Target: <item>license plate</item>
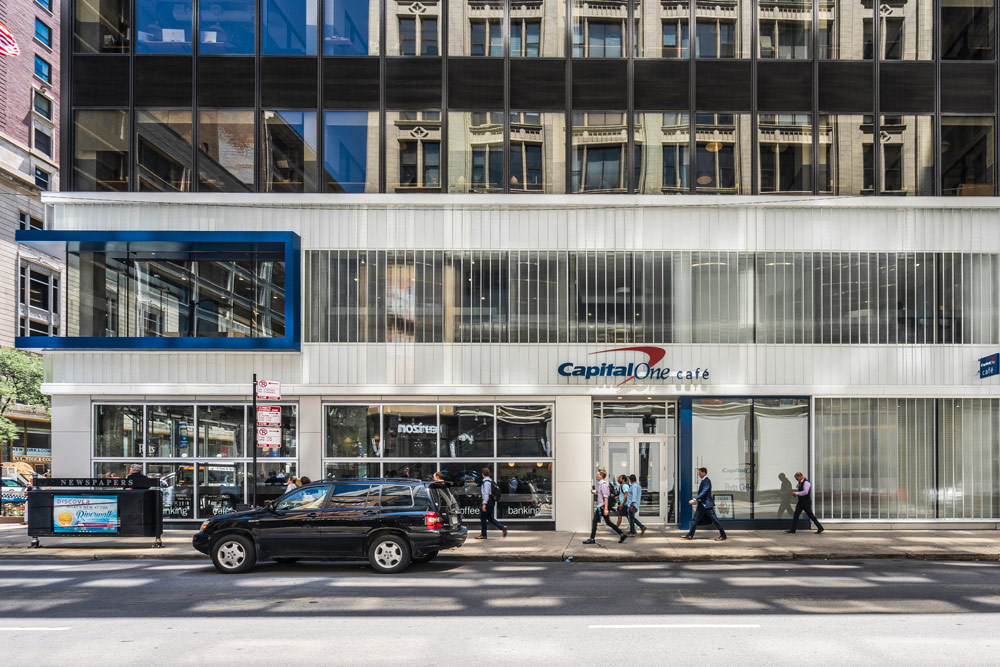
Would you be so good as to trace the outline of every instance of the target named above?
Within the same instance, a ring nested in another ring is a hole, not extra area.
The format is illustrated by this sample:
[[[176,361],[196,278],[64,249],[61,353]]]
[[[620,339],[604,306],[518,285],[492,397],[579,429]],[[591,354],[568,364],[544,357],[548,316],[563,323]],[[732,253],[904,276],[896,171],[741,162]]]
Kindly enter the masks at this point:
[[[450,518],[450,525],[453,527],[457,527],[459,524],[459,519],[456,515],[452,515]]]

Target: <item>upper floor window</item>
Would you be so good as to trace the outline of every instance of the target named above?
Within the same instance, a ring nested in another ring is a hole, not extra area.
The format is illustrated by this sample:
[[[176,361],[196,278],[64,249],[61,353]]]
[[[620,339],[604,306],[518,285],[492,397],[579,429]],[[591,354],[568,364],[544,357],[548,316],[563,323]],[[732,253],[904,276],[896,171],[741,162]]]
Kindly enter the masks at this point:
[[[27,212],[19,212],[19,229],[24,230],[44,230],[44,225],[43,221],[30,216]]]
[[[686,18],[672,18],[662,22],[662,47],[661,56],[664,58],[689,58],[689,41],[688,24]]]
[[[539,57],[540,51],[541,20],[519,19],[511,18],[510,53],[511,57]]]
[[[46,83],[52,83],[51,74],[51,67],[50,63],[36,55],[34,57],[34,74]]]
[[[574,25],[573,36],[573,56],[583,58],[618,58],[624,55],[624,21],[610,21],[587,18],[581,19]]]
[[[317,3],[300,0],[262,0],[262,28],[261,44],[262,52],[268,54],[313,55],[317,53],[317,24],[318,20]]]
[[[75,0],[74,23],[74,53],[120,53],[129,51],[130,13],[128,0],[102,0],[96,3],[92,0]],[[150,46],[147,42],[146,47]]]
[[[43,94],[36,90],[33,93],[33,111],[47,120],[52,120],[52,100]]]
[[[503,57],[503,49],[502,18],[498,19],[472,21],[470,28],[471,45],[470,56],[482,56]]]
[[[37,18],[35,20],[35,30],[34,35],[37,40],[47,47],[51,48],[51,28],[43,22]]]
[[[192,50],[191,38],[193,21],[192,0],[136,0],[136,53],[147,53],[190,54]]]
[[[414,16],[410,17],[400,17],[399,22],[399,45],[400,55],[427,55],[431,56],[438,55],[438,22],[436,17]]]
[[[48,190],[50,186],[50,173],[38,167],[34,168],[34,178],[36,186],[43,190]]]
[[[941,51],[943,59],[960,60],[990,60],[994,58],[994,17],[993,2],[986,2],[982,0],[941,0]]]
[[[252,55],[255,49],[256,4],[255,0],[213,0],[199,3],[199,54],[241,54]]]
[[[52,155],[52,137],[49,133],[38,127],[35,127],[33,132],[34,148],[45,155],[51,157]]]
[[[47,11],[51,12],[51,0],[35,0],[36,3]]]
[[[376,1],[372,7],[369,0],[325,0],[324,8],[323,53],[327,55],[379,55],[379,5]]]

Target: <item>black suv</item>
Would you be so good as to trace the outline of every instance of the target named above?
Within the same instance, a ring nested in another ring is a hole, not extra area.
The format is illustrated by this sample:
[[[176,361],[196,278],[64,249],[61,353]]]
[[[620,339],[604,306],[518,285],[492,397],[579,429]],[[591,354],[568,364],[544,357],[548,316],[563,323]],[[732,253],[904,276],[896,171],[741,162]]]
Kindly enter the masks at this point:
[[[242,573],[251,570],[258,560],[272,559],[280,563],[290,563],[302,559],[338,559],[367,558],[372,568],[381,573],[396,573],[408,567],[411,562],[427,563],[443,549],[459,547],[466,541],[467,529],[462,524],[461,509],[446,484],[408,479],[334,479],[302,486],[256,509],[224,515],[205,522],[193,539],[193,547],[210,556],[216,568],[222,573]]]

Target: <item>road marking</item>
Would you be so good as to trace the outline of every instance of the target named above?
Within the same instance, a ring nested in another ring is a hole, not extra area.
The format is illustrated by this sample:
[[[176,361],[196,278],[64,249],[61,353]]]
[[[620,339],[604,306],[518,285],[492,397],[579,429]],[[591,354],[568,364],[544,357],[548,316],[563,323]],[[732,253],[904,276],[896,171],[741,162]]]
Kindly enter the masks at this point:
[[[760,628],[760,624],[601,624],[599,625],[589,625],[587,629],[684,629],[707,628],[717,629],[736,628]]]
[[[0,632],[20,632],[43,631],[64,631],[72,628],[69,626],[56,626],[48,627],[38,626],[22,627],[0,626]]]

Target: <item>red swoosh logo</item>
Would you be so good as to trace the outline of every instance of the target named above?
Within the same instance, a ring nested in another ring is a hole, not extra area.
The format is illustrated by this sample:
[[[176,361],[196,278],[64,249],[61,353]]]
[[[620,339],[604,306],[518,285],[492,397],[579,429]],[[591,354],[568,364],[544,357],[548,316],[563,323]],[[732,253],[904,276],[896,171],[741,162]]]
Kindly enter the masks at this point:
[[[646,363],[651,367],[655,365],[664,358],[666,351],[664,348],[651,346],[635,346],[633,347],[616,348],[590,353],[591,355],[605,353],[621,351],[629,351],[640,352],[647,355],[648,359]],[[617,385],[620,386],[635,378],[634,374]]]

